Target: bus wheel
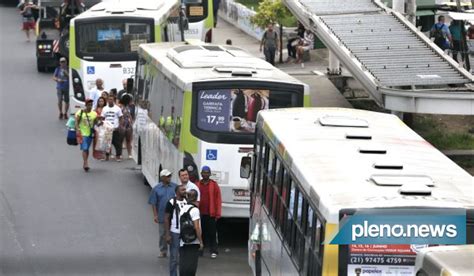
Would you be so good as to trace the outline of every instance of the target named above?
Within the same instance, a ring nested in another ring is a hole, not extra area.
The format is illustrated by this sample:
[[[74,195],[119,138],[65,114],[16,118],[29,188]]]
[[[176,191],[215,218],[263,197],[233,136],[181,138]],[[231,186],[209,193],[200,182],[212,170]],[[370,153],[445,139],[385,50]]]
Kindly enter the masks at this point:
[[[37,71],[40,72],[45,72],[45,67],[41,66],[38,64],[37,65]]]
[[[150,186],[149,182],[148,181],[144,175],[143,178],[143,184],[146,186]]]

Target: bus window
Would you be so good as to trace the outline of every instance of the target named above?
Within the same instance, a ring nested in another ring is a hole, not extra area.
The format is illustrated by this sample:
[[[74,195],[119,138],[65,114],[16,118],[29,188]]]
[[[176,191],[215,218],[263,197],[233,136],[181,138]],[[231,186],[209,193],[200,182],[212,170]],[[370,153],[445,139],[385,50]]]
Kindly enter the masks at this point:
[[[76,39],[77,43],[76,52],[77,56],[81,57],[86,56],[93,56],[95,61],[103,58],[112,56],[136,54],[139,45],[143,43],[148,43],[152,41],[152,36],[153,20],[138,20],[125,22],[112,19],[108,22],[102,19],[100,22],[84,22],[78,21],[76,24]]]
[[[297,221],[298,225],[303,229],[303,225],[302,221],[304,205],[305,205],[303,201],[303,195],[300,190],[299,192],[298,190],[298,197]]]

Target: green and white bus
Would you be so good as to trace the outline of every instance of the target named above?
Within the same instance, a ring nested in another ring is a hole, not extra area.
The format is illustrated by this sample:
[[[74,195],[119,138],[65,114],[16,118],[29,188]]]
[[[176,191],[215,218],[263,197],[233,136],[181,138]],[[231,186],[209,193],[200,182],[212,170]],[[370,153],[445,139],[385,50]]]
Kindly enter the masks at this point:
[[[95,88],[95,80],[101,77],[104,81],[105,90],[109,92],[111,88],[122,89],[122,80],[135,76],[138,45],[144,43],[180,40],[178,23],[180,0],[138,0],[134,1],[114,0],[101,2],[73,19],[70,24],[69,52],[70,74],[70,93],[72,112],[83,106],[85,99],[91,90]],[[194,38],[204,39],[212,34],[213,19],[212,14],[212,0],[200,1],[185,1],[185,7],[190,28],[184,32],[187,39]]]
[[[247,179],[240,178],[239,170],[241,162],[250,162],[248,155],[252,150],[256,117],[259,110],[288,107],[300,107],[309,104],[309,87],[259,58],[254,57],[238,47],[206,44],[194,45],[179,43],[142,44],[139,48],[139,57],[135,82],[136,119],[134,125],[133,149],[134,158],[140,166],[146,182],[154,187],[159,181],[159,171],[164,167],[174,172],[173,180],[177,181],[177,171],[185,166],[194,180],[198,178],[201,166],[208,165],[212,170],[212,177],[220,185],[223,202],[222,216],[248,218],[249,198]]]
[[[331,237],[338,232],[341,221],[360,211],[369,211],[374,214],[408,208],[411,214],[418,214],[426,209],[447,210],[455,209],[466,214],[466,243],[474,244],[474,187],[471,176],[409,128],[394,115],[352,109],[332,108],[294,108],[263,111],[258,114],[251,178],[250,236],[249,241],[249,263],[256,275],[303,275],[307,276],[384,275],[415,275],[415,258],[419,249],[428,245],[393,244],[385,245],[337,245],[329,243]]]

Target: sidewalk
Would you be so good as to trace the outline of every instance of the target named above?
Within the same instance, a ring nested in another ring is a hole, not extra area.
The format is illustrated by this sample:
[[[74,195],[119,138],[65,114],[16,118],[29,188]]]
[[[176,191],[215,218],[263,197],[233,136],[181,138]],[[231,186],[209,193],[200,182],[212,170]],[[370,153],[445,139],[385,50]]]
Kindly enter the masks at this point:
[[[310,90],[312,102],[312,106],[321,107],[340,107],[353,108],[350,104],[341,94],[328,78],[324,75],[328,64],[328,53],[327,49],[317,49],[311,51],[311,60],[304,63],[304,67],[300,64],[290,63],[276,64],[276,67],[289,74],[310,86]],[[234,46],[241,47],[253,55],[264,59],[263,53],[259,52],[259,46],[260,42],[221,18],[220,17],[217,26],[213,31],[213,43],[218,44],[225,44],[227,39],[231,39]],[[287,57],[286,43],[284,41],[283,61],[286,61]],[[279,58],[277,55],[276,60]]]

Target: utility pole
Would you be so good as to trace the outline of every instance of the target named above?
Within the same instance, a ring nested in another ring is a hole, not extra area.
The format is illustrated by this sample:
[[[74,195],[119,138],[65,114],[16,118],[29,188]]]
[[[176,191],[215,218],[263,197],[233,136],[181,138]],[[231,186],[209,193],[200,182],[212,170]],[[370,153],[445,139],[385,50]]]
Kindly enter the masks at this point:
[[[467,49],[468,49],[467,45],[466,36],[466,31],[464,25],[465,24],[463,20],[459,20],[459,25],[461,38],[460,42],[461,50],[461,56],[463,60],[464,58],[465,69],[470,72],[470,64],[469,55],[465,53],[467,53]],[[461,6],[461,2],[460,0],[456,0],[457,10],[457,12],[462,12]]]
[[[185,13],[186,8],[185,4],[182,0],[181,2],[179,16],[179,26],[181,37],[181,41],[183,42],[185,41],[184,32],[184,17],[186,16]]]

